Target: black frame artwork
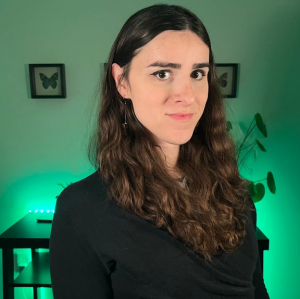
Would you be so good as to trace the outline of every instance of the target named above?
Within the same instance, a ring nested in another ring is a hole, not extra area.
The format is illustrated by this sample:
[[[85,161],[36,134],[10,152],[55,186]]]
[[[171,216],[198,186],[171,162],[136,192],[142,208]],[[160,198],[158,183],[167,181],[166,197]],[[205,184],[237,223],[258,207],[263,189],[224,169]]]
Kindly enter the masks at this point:
[[[66,98],[65,68],[64,64],[55,63],[57,64],[29,64],[30,85],[31,91],[31,98]]]
[[[237,84],[238,64],[236,63],[217,63],[216,66],[216,72],[221,92],[225,98],[236,98],[237,90]]]

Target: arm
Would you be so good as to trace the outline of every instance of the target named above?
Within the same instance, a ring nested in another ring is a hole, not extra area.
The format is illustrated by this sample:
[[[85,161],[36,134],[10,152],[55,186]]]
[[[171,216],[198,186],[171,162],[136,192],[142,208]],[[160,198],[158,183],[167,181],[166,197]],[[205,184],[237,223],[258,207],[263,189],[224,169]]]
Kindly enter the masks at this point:
[[[254,291],[255,297],[257,299],[270,299],[265,286],[263,276],[261,269],[260,260],[259,256],[258,254],[256,265],[256,267],[253,274],[253,284],[255,288],[255,293]],[[252,216],[252,219],[255,230],[256,230],[257,224],[257,215],[256,208],[251,197],[248,199],[251,200],[252,206],[255,210],[256,211],[251,212]]]
[[[84,241],[78,236],[67,213],[60,207],[58,198],[52,226],[50,241],[50,269],[53,295],[55,299],[108,299],[113,298],[113,292],[110,280],[110,273],[92,249],[88,247]]]
[[[255,298],[260,299],[270,299],[265,286],[263,277],[261,269],[259,256],[258,255],[256,266],[256,268],[253,274],[253,284],[255,288],[255,293],[254,291],[255,297]]]

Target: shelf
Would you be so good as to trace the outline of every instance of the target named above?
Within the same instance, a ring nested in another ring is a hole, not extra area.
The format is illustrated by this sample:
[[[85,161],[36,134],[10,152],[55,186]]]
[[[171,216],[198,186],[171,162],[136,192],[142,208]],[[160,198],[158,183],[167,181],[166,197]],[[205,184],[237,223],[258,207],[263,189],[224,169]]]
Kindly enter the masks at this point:
[[[259,247],[259,248],[261,251],[265,250],[269,250],[269,239],[263,234],[261,230],[257,227],[256,232],[256,236],[258,241]]]
[[[50,259],[49,252],[36,252],[34,257],[30,263],[22,270],[19,276],[15,279],[13,283],[9,283],[10,287],[51,287],[50,266]]]

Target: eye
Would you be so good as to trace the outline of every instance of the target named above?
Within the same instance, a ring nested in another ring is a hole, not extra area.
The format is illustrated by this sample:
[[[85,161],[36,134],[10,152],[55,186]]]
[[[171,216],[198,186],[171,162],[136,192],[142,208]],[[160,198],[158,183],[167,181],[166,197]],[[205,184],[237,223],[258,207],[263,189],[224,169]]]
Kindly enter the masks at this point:
[[[166,73],[170,73],[170,71],[166,70],[160,70],[162,71],[158,71],[152,74],[153,75],[157,77],[159,79],[165,79],[164,75],[162,76],[159,75]],[[159,76],[160,77],[157,76],[158,74]]]
[[[204,71],[200,70],[197,70],[193,73],[197,73],[201,74],[200,79],[197,79],[200,81],[205,75]]]
[[[150,74],[158,78],[159,79],[160,79],[164,80],[169,79],[170,75],[166,78],[165,74],[168,73],[170,74],[172,72],[169,70],[161,70],[156,72],[152,74]],[[201,74],[199,80],[199,74],[197,79],[199,82],[205,75],[204,71],[200,70],[196,70],[196,71],[192,73],[198,74],[196,73]]]

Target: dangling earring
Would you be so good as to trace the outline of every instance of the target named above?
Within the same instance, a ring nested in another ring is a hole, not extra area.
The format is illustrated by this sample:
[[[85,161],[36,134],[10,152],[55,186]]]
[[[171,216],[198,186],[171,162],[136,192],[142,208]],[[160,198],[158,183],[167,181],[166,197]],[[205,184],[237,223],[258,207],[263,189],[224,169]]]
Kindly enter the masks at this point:
[[[125,109],[124,107],[125,113],[125,122],[122,124],[125,136],[127,136],[128,128],[127,120],[126,115],[126,108],[127,110],[126,103],[127,99],[123,98],[125,101],[124,100],[125,105]]]

